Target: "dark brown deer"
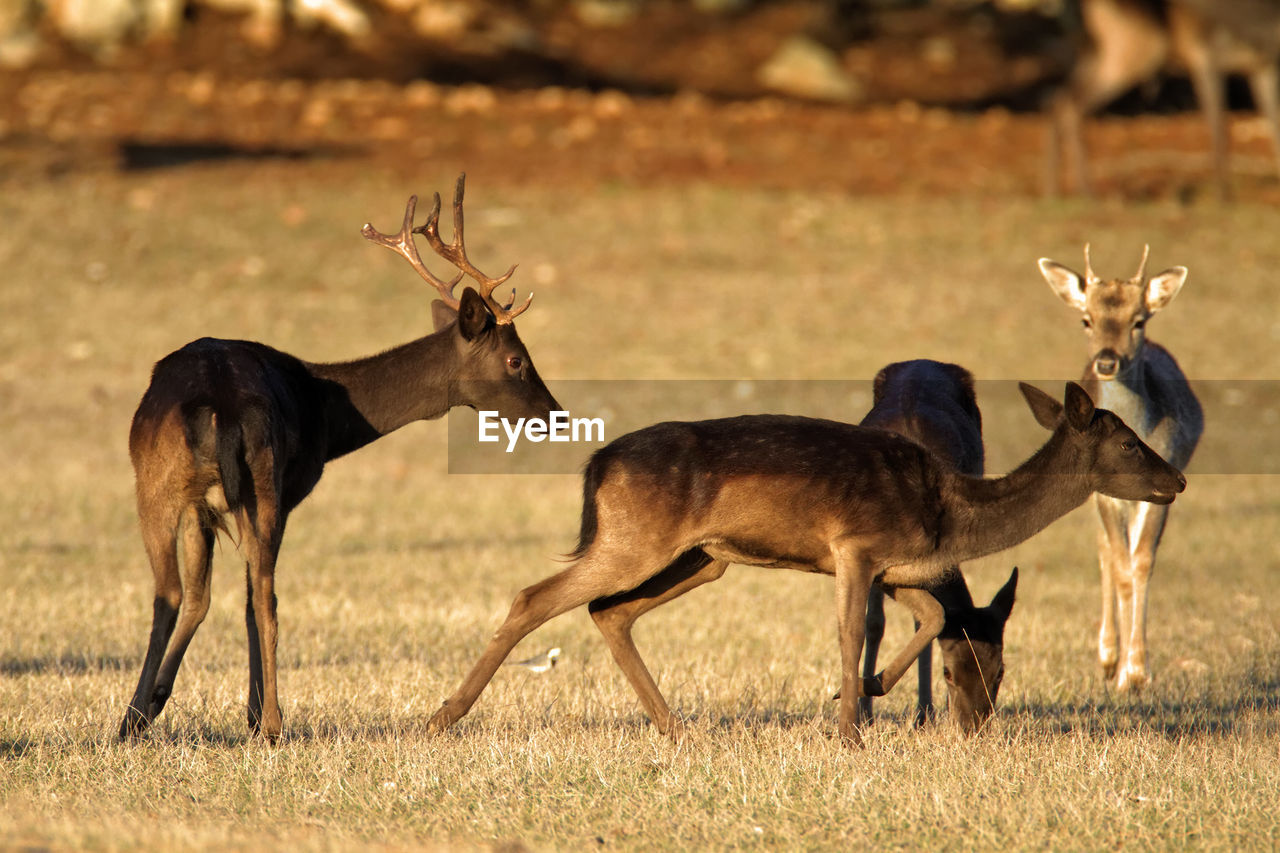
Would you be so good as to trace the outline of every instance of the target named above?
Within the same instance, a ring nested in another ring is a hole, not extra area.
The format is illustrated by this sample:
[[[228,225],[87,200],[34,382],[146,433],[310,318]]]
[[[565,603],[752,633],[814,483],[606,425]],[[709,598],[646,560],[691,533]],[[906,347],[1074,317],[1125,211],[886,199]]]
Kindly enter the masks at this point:
[[[277,557],[288,516],[316,485],[326,463],[416,420],[439,418],[454,406],[493,408],[513,416],[545,417],[559,406],[540,378],[512,323],[530,302],[514,310],[491,295],[515,270],[493,279],[483,274],[468,261],[463,243],[463,176],[454,193],[454,241],[445,245],[438,234],[439,194],[424,226],[413,228],[416,196],[409,199],[400,233],[388,237],[365,224],[364,238],[400,253],[440,295],[431,305],[436,332],[374,356],[341,363],[310,363],[257,342],[203,338],[159,360],[131,424],[130,442],[142,536],[155,578],[154,621],[140,678],[119,730],[122,739],[141,733],[161,711],[170,696],[183,655],[209,608],[211,552],[218,529],[229,530],[224,514],[232,516],[247,565],[246,617],[249,652],[248,726],[273,742],[282,733],[276,674],[277,623],[274,584]],[[462,270],[452,281],[441,281],[426,268],[414,244],[414,233],[422,233],[437,253]],[[464,273],[476,281],[480,290],[466,287],[458,299],[452,292]]]
[[[675,738],[682,731],[632,642],[631,627],[641,614],[723,574],[729,562],[834,575],[841,668],[839,734],[850,743],[860,743],[857,697],[885,694],[944,626],[943,609],[925,589],[952,565],[1021,542],[1098,491],[1121,498],[1169,503],[1186,485],[1182,475],[1143,444],[1115,415],[1095,408],[1083,388],[1069,382],[1064,405],[1029,385],[1021,387],[1039,421],[1055,425],[1051,439],[1019,469],[1000,479],[975,478],[955,472],[918,444],[888,432],[837,422],[781,415],[758,415],[706,421],[662,423],[624,435],[592,455],[585,472],[581,531],[572,566],[519,592],[506,619],[461,684],[429,721],[429,731],[438,733],[466,714],[514,646],[526,635],[555,616],[586,603],[618,664],[659,730]],[[869,679],[857,678],[869,588],[875,581],[897,589],[897,600],[910,608],[922,627],[882,674]]]
[[[1280,6],[1275,0],[1080,0],[1079,6],[1086,43],[1063,88],[1051,99],[1048,153],[1048,180],[1051,193],[1058,185],[1065,146],[1069,191],[1088,193],[1082,125],[1085,116],[1158,73],[1172,60],[1189,72],[1199,102],[1210,129],[1213,164],[1220,196],[1229,196],[1224,74],[1238,72],[1248,76],[1257,106],[1267,120],[1278,168],[1280,161]]]
[[[1116,411],[1160,455],[1178,469],[1187,466],[1203,430],[1203,412],[1181,368],[1167,350],[1145,338],[1145,326],[1152,315],[1167,306],[1181,289],[1188,272],[1185,267],[1173,267],[1148,279],[1145,272],[1148,246],[1134,277],[1104,280],[1094,274],[1086,245],[1084,276],[1044,257],[1039,263],[1043,276],[1063,301],[1081,312],[1090,354],[1081,382],[1097,405]],[[1149,582],[1169,508],[1099,494],[1096,499],[1101,524],[1098,541],[1102,588],[1099,658],[1107,679],[1115,677],[1119,691],[1142,687],[1151,679],[1145,646]],[[1123,663],[1117,638],[1124,637]]]
[[[873,407],[860,424],[902,435],[931,451],[944,463],[963,474],[982,477],[984,466],[982,423],[971,373],[962,367],[927,359],[890,364],[877,373],[873,383]],[[951,715],[967,734],[976,731],[994,711],[994,703],[1004,676],[1003,633],[1016,597],[1017,567],[987,607],[976,607],[959,566],[951,566],[927,590],[943,607],[945,622],[938,636]],[[884,597],[897,591],[876,582],[869,592],[863,670],[863,678],[871,678],[877,673],[876,662],[885,627]],[[918,678],[916,724],[922,724],[932,717],[932,645],[924,647],[916,663]],[[871,719],[872,696],[860,696],[860,716]]]

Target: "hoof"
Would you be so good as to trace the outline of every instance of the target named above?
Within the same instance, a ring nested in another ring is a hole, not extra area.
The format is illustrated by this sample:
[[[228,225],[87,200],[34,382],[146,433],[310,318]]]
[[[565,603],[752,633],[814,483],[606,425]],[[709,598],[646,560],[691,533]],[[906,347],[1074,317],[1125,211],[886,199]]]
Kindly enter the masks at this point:
[[[868,697],[877,697],[884,696],[885,692],[882,679],[883,673],[880,673],[872,677],[862,679],[863,690],[862,695]]]

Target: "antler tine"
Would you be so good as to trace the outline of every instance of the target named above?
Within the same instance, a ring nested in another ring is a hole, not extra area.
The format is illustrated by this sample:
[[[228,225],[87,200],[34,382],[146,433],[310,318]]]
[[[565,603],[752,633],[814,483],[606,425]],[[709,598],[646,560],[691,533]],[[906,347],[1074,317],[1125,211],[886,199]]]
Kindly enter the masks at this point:
[[[511,310],[515,302],[514,291],[510,302],[504,306],[492,297],[494,290],[509,279],[515,272],[517,265],[513,264],[503,275],[495,278],[487,276],[470,262],[465,249],[463,201],[465,188],[465,173],[461,173],[457,181],[453,203],[453,237],[451,243],[445,244],[439,233],[439,216],[441,201],[439,194],[435,194],[432,212],[425,224],[413,230],[424,235],[435,252],[477,282],[479,292],[499,324],[508,324],[527,309],[532,300],[532,294],[520,308]]]
[[[420,256],[413,238],[414,229],[413,224],[417,201],[417,195],[411,195],[406,206],[402,227],[396,235],[386,235],[373,228],[368,222],[361,229],[362,236],[371,242],[389,249],[404,257],[421,277],[438,291],[443,302],[455,310],[460,307],[460,302],[453,294],[453,289],[464,276],[461,272],[450,281],[446,282],[436,277],[426,266]],[[439,200],[437,195],[435,214],[438,215]]]
[[[1097,281],[1097,277],[1093,271],[1091,266],[1090,251],[1090,244],[1086,243],[1084,247],[1085,268],[1086,278],[1089,281]]]
[[[1145,277],[1145,269],[1149,253],[1149,244],[1144,244],[1143,254],[1137,271],[1132,280],[1141,283]]]

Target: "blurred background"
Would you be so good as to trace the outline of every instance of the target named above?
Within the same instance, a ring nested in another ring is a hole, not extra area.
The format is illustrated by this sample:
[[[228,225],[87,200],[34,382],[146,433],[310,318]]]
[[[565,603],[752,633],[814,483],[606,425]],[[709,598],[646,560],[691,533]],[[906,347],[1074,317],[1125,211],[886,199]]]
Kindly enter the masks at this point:
[[[723,183],[878,192],[916,191],[1036,194],[1046,187],[1043,110],[1092,43],[1079,2],[1067,0],[0,0],[0,169],[5,173],[162,164],[219,156],[372,156],[399,162],[445,156],[515,181],[708,179]],[[1193,89],[1174,63],[1115,93],[1106,110],[1127,120],[1089,128],[1090,159],[1098,190],[1137,198],[1198,195],[1208,169],[1209,131],[1196,114]],[[1265,124],[1247,112],[1230,126],[1235,174],[1274,176]],[[1160,19],[1167,2],[1107,0],[1099,5],[1135,6]],[[1249,91],[1238,79],[1229,89],[1232,106],[1248,107]],[[1247,190],[1271,200],[1273,181]],[[1232,0],[1269,10],[1271,0]]]

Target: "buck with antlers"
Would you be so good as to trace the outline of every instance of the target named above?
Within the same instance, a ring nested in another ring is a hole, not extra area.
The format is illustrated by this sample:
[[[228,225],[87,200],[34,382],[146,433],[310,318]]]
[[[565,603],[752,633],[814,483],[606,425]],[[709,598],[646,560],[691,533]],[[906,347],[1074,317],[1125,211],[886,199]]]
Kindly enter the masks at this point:
[[[491,279],[471,264],[463,245],[463,176],[458,179],[453,206],[454,240],[446,245],[439,235],[440,196],[423,226],[413,228],[416,196],[409,199],[400,233],[388,236],[365,224],[363,237],[402,255],[440,295],[432,304],[434,333],[370,357],[339,363],[310,363],[257,342],[203,338],[159,360],[133,419],[130,440],[142,536],[155,578],[154,618],[140,678],[119,730],[122,738],[141,734],[169,700],[183,655],[209,607],[211,550],[218,530],[227,530],[226,513],[233,519],[247,564],[246,618],[249,650],[248,724],[271,742],[279,737],[282,723],[277,693],[275,569],[287,518],[318,482],[325,464],[414,421],[441,417],[453,406],[493,408],[513,415],[545,417],[559,406],[538,375],[512,321],[530,305],[501,304],[492,294],[516,269]],[[461,271],[450,282],[438,278],[423,263],[413,239],[422,233],[435,252]],[[478,283],[455,298],[453,290],[465,273]]]
[[[984,467],[981,414],[976,399],[973,378],[969,371],[957,365],[926,360],[893,363],[879,371],[873,382],[873,407],[861,422],[862,426],[891,431],[919,443],[956,471],[973,476],[982,476]],[[1015,566],[1009,579],[986,607],[976,607],[960,567],[951,565],[927,590],[942,606],[945,622],[937,638],[942,654],[944,679],[952,716],[966,734],[976,731],[994,711],[994,703],[1004,676],[1003,631],[1015,602],[1018,574]],[[884,594],[895,595],[897,589],[876,582],[869,591],[863,672],[864,679],[875,677],[878,652],[885,629]],[[932,644],[925,646],[917,660],[917,725],[932,717]],[[860,697],[860,716],[871,719],[872,696]]]
[[[1153,314],[1167,306],[1178,293],[1188,275],[1186,267],[1173,267],[1147,280],[1145,271],[1149,247],[1145,247],[1140,265],[1132,278],[1103,280],[1093,272],[1086,245],[1084,276],[1045,257],[1038,264],[1049,285],[1067,304],[1081,312],[1091,354],[1081,382],[1097,404],[1117,412],[1162,457],[1181,470],[1189,462],[1203,429],[1203,415],[1199,402],[1174,358],[1164,347],[1145,339],[1145,325]],[[1099,658],[1107,678],[1116,677],[1119,690],[1143,687],[1150,679],[1146,642],[1148,588],[1157,550],[1168,515],[1168,508],[1100,494],[1096,499],[1101,525],[1098,541],[1102,588]],[[1124,636],[1123,663],[1117,637]]]
[[[1210,130],[1212,158],[1220,196],[1229,195],[1224,74],[1237,71],[1248,75],[1256,104],[1267,122],[1275,158],[1280,165],[1280,5],[1274,0],[1080,0],[1079,7],[1083,33],[1088,39],[1064,86],[1051,100],[1047,172],[1049,192],[1057,191],[1064,147],[1068,169],[1068,188],[1076,192],[1089,192],[1082,129],[1083,117],[1157,74],[1171,56],[1189,72],[1200,105]]]
[[[438,733],[466,714],[517,642],[552,617],[586,603],[614,657],[659,730],[677,738],[681,729],[632,642],[631,625],[644,613],[722,575],[730,562],[834,575],[841,667],[839,733],[848,742],[860,743],[857,697],[888,691],[945,624],[942,606],[925,589],[954,564],[1019,543],[1098,491],[1117,497],[1169,503],[1186,485],[1182,475],[1143,444],[1116,415],[1095,408],[1083,388],[1069,382],[1064,405],[1029,385],[1022,388],[1036,418],[1055,429],[1052,438],[1029,460],[1006,477],[988,480],[956,473],[919,445],[889,432],[825,420],[776,415],[747,416],[709,421],[662,423],[624,435],[595,453],[586,467],[580,538],[570,567],[519,592],[506,619],[461,684],[429,721],[429,731]],[[897,600],[909,607],[922,627],[881,675],[857,679],[869,589],[874,581],[896,589]]]

